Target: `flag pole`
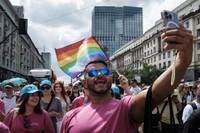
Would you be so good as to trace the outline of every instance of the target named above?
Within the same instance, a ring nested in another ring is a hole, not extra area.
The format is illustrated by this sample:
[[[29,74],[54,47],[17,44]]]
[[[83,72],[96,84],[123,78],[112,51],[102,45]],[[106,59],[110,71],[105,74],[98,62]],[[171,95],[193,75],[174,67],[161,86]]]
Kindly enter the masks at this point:
[[[94,37],[96,41],[100,48],[108,58],[109,62],[109,63],[113,69],[118,75],[119,77],[121,75],[117,68],[116,68],[110,60],[108,55],[104,50],[99,42],[97,41],[95,36],[91,36]]]

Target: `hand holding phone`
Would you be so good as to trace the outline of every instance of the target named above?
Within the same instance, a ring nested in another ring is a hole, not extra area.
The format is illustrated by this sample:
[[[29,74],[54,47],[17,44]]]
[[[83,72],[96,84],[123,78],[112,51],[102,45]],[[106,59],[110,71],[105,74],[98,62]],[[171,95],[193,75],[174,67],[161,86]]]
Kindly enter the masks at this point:
[[[173,13],[175,12],[165,10],[161,12],[161,16],[163,20],[163,26],[170,28],[179,28],[179,22],[177,14]],[[173,63],[173,65],[171,77],[171,86],[173,86],[175,81],[175,74],[176,60],[176,56],[174,56]],[[176,42],[172,42],[174,41],[170,42],[170,44],[176,44]]]
[[[161,16],[163,20],[163,23],[165,27],[174,28],[178,28],[179,26],[179,22],[177,14],[171,11],[169,11],[165,10],[161,12]]]

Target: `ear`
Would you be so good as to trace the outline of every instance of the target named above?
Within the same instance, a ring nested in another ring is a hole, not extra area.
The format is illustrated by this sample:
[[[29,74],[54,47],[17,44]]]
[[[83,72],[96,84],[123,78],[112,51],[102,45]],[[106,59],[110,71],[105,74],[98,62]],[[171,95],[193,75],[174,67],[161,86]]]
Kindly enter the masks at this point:
[[[87,89],[87,83],[86,79],[82,80],[81,79],[81,83],[84,89]]]

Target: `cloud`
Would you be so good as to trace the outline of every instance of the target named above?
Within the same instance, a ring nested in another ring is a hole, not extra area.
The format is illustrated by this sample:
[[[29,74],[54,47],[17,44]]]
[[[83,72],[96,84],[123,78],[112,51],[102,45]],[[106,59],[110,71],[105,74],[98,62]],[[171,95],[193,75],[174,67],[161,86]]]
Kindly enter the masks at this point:
[[[91,14],[94,6],[136,6],[143,7],[143,22],[144,32],[153,26],[155,22],[160,18],[160,12],[165,9],[169,10],[173,9],[186,0],[183,0],[133,0],[76,0],[9,0],[14,4],[20,4],[24,6],[25,11],[25,15],[29,20],[29,25],[28,32],[39,51],[43,51],[44,50],[52,52],[52,67],[53,69],[59,77],[63,75],[67,77],[61,70],[58,66],[55,55],[54,48],[59,48],[80,40],[90,35],[91,31]]]

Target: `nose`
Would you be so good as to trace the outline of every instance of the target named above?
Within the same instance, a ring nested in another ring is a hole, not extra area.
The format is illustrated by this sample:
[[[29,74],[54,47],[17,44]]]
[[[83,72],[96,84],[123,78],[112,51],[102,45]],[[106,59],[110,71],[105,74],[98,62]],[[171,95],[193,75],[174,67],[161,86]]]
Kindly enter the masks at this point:
[[[98,70],[97,75],[99,77],[104,75],[99,71]]]

